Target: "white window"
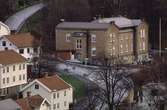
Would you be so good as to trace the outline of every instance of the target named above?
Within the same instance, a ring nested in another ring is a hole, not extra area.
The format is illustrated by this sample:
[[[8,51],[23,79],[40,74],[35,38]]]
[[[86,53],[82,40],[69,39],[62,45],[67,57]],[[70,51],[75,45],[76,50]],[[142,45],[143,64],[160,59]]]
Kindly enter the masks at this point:
[[[25,68],[25,64],[23,64],[23,71]]]
[[[71,34],[67,33],[69,34],[66,34],[66,42],[70,42],[70,38]]]
[[[53,107],[53,109],[56,109],[56,104],[54,104]]]
[[[59,98],[59,93],[57,93],[57,98]]]
[[[57,103],[57,108],[59,108],[59,103]]]
[[[64,96],[66,96],[66,91],[64,91]]]
[[[7,77],[7,83],[9,83],[9,77]]]
[[[143,50],[146,50],[145,42],[143,42]]]
[[[23,74],[23,80],[25,80],[25,74]]]
[[[65,102],[64,100],[64,106],[68,105],[67,104],[66,100]]]
[[[9,67],[7,67],[7,72],[9,72]]]
[[[145,34],[145,29],[141,29],[140,32],[141,39],[142,38],[144,38],[146,33]]]
[[[96,56],[96,48],[92,48],[91,50],[91,54],[92,56]]]
[[[76,42],[76,49],[81,49],[82,47],[82,40],[81,39],[77,39]]]
[[[97,35],[93,34],[91,36],[91,42],[94,43],[96,42],[96,36]]]
[[[108,36],[110,37],[110,42],[115,42],[115,33],[112,33]]]
[[[15,76],[13,76],[13,82],[15,82]]]
[[[5,78],[3,78],[3,84],[5,84]]]
[[[13,67],[13,71],[15,71],[15,64]]]
[[[3,68],[3,73],[5,73],[5,68]]]
[[[19,75],[19,80],[21,80],[21,75]]]
[[[126,51],[124,52],[128,52],[128,48],[129,48],[127,43],[126,45]]]
[[[53,93],[53,97],[55,100],[56,96],[56,93]]]
[[[120,48],[120,53],[123,53],[123,45],[121,43]]]

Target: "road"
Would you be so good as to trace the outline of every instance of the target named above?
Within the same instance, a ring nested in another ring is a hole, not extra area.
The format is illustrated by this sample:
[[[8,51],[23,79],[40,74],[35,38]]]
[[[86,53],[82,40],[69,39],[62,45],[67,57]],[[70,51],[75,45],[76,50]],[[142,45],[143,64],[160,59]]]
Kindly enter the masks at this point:
[[[18,32],[21,28],[27,19],[40,10],[45,7],[45,4],[41,3],[34,5],[24,9],[25,10],[22,10],[9,17],[5,22],[5,23],[9,28],[10,30]]]

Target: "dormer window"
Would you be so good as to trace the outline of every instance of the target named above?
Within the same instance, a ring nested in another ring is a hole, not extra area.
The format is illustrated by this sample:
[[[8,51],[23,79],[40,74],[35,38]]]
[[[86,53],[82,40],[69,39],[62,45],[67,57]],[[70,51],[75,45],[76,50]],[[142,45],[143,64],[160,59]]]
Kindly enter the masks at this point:
[[[35,84],[35,89],[39,89],[39,85],[37,84]]]
[[[19,53],[22,54],[24,54],[24,49],[19,49]]]

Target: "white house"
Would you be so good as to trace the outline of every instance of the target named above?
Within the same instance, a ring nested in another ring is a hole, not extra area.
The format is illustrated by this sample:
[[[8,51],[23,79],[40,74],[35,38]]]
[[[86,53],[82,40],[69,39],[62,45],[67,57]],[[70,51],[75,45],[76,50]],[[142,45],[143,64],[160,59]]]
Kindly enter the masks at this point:
[[[5,50],[11,50],[11,49],[15,51],[25,57],[26,59],[31,60],[35,57],[39,57],[40,51],[40,40],[34,37],[32,34],[28,33],[22,33],[20,34],[16,34],[4,36],[0,38],[0,51]]]
[[[14,94],[19,92],[22,85],[27,83],[27,63],[26,59],[19,54],[12,50],[9,50],[5,51],[0,51],[0,96],[6,96]]]
[[[10,35],[11,32],[10,31],[9,27],[0,21],[0,37],[4,35]]]
[[[16,102],[21,108],[21,110],[50,110],[50,106],[48,105],[50,105],[48,101],[40,96],[41,95],[37,95],[33,96],[28,96],[28,97],[16,100]]]
[[[23,95],[23,97],[27,97],[28,92],[32,96],[37,95],[41,95],[40,96],[48,101],[50,105],[50,110],[69,110],[69,106],[72,102],[73,104],[73,90],[72,86],[67,83],[62,79],[58,76],[57,75],[53,76],[46,76],[43,78],[37,79],[32,82],[23,88],[21,91]]]

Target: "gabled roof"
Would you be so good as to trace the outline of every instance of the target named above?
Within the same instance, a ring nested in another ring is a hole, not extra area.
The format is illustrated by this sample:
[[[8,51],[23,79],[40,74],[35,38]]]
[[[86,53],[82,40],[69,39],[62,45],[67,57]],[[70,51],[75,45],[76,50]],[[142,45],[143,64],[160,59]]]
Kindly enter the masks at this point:
[[[6,99],[1,101],[0,102],[0,110],[21,110],[21,108],[14,100],[10,99]]]
[[[100,25],[100,23],[86,22],[63,22],[59,24],[56,26],[56,29],[85,29],[100,30],[104,30],[108,29],[108,28],[110,25],[106,23],[101,23]]]
[[[21,107],[23,110],[35,110],[32,108],[36,108],[40,107],[44,100],[40,95],[34,95],[36,96],[32,96],[20,99],[16,100],[16,104],[17,102]]]
[[[32,34],[28,33],[20,33],[22,34],[17,34],[9,35],[5,36],[7,39],[19,48],[30,47],[36,47],[40,45],[40,43],[39,39],[35,38]]]
[[[8,50],[4,51],[0,51],[0,64],[5,65],[13,64],[26,62],[26,59],[22,56],[16,52],[12,50]]]
[[[142,21],[139,19],[130,19],[123,17],[113,17],[109,18],[104,18],[92,21],[94,23],[101,23],[99,24],[104,23],[109,23],[114,22],[119,28],[134,27],[139,25]]]
[[[55,76],[46,76],[42,78],[37,79],[32,82],[23,88],[21,91],[23,91],[27,88],[31,86],[35,83],[37,83],[44,87],[45,88],[47,88],[45,89],[49,91],[49,92],[53,91],[57,91],[67,89],[73,87],[71,85],[67,83],[57,75],[53,75]]]
[[[58,90],[56,91],[66,89],[70,88],[70,85],[65,82],[64,80],[59,77],[60,76],[54,75],[56,76],[48,76],[43,78],[37,79],[39,81],[51,90]]]

